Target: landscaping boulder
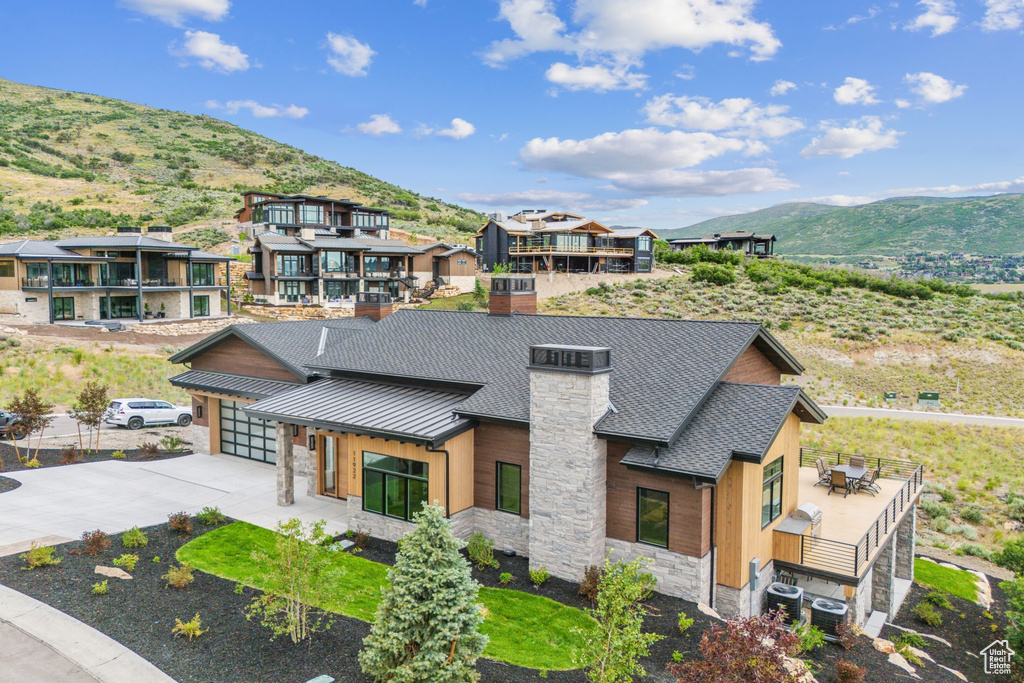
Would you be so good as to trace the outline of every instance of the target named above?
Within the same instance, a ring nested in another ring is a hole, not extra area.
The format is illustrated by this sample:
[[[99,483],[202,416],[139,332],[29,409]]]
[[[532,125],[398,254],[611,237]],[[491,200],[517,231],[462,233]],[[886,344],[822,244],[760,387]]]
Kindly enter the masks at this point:
[[[99,574],[107,577],[128,580],[132,579],[132,576],[120,568],[103,566],[97,565],[94,570],[96,574]]]
[[[892,654],[896,652],[894,643],[888,640],[879,638],[875,638],[872,643],[875,650],[876,650],[885,654]]]

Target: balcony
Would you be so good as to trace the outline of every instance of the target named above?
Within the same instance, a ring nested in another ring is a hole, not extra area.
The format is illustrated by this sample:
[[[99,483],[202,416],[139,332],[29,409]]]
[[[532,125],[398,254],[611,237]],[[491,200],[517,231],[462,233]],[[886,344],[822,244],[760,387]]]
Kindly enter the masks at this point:
[[[602,256],[629,257],[633,256],[634,250],[630,248],[624,248],[595,246],[597,247],[566,245],[561,246],[555,245],[531,245],[527,246],[509,246],[509,255],[593,255]]]
[[[404,269],[394,269],[396,270],[374,271],[368,270],[364,272],[363,277],[369,278],[386,279],[403,279],[407,277],[407,271]]]
[[[74,280],[53,278],[52,283],[54,288],[87,287],[93,287],[97,285],[93,280]],[[40,278],[22,278],[22,289],[45,289],[49,288],[50,280],[45,277]]]
[[[880,476],[876,483],[880,491],[873,496],[866,492],[847,495],[837,492],[830,495],[828,486],[816,486],[819,477],[814,462],[821,457],[827,467],[850,464],[850,454],[801,448],[798,486],[800,503],[812,503],[822,511],[820,526],[816,534],[811,527],[795,533],[777,528],[774,532],[774,560],[779,566],[842,580],[856,580],[863,576],[878,553],[895,531],[905,514],[910,514],[923,488],[923,465],[909,461],[864,456],[868,470],[880,469]],[[792,517],[779,524],[783,528]]]

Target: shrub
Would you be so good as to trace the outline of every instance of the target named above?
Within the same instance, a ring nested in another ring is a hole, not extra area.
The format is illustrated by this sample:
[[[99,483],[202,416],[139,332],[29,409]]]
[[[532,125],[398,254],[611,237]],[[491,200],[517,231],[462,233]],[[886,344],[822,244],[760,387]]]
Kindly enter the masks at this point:
[[[148,544],[148,535],[136,526],[123,533],[121,541],[124,548],[133,548],[146,547]]]
[[[493,555],[493,541],[481,533],[477,532],[471,535],[466,546],[468,555],[471,561],[479,570],[483,570],[487,568],[498,568],[499,564]]]
[[[209,629],[201,629],[201,616],[197,613],[191,620],[184,622],[179,619],[175,619],[176,623],[171,632],[176,636],[181,635],[186,636],[190,642],[195,638],[200,636],[209,631]]]
[[[999,566],[1009,570],[1016,575],[1020,576],[1024,575],[1024,537],[1020,537],[1006,543],[1001,551],[994,554],[993,559],[995,563]]]
[[[25,467],[31,469],[41,468],[41,462],[36,458],[34,457],[29,460],[25,462]]]
[[[193,569],[187,565],[181,565],[177,567],[170,567],[167,572],[161,577],[167,581],[167,587],[178,589],[184,589],[194,581]]]
[[[356,531],[352,537],[353,547],[354,550],[359,551],[363,550],[367,545],[370,539],[370,533],[363,531]]]
[[[112,561],[113,565],[123,569],[128,572],[133,572],[139,560],[139,556],[135,554],[123,554]]]
[[[186,534],[191,534],[193,530],[193,525],[190,517],[185,511],[170,514],[168,518],[168,528],[173,531]]]
[[[508,572],[502,572],[499,576],[499,582],[504,585],[510,583],[513,579],[513,575]]]
[[[920,504],[920,507],[933,519],[943,517],[947,518],[951,516],[951,510],[948,505],[933,501],[925,501]]]
[[[91,591],[93,595],[101,596],[102,595],[106,595],[108,591],[108,580],[103,580],[103,581],[93,584]]]
[[[991,559],[992,554],[988,549],[981,545],[973,543],[962,543],[955,551],[957,555],[978,557],[984,559]]]
[[[101,530],[97,530],[84,532],[81,539],[83,546],[79,553],[95,556],[110,547],[112,543],[110,536]]]
[[[836,628],[837,643],[846,650],[854,648],[857,643],[856,637],[860,631],[856,625],[850,622],[847,621],[839,623]]]
[[[1006,630],[1006,635],[1013,649],[1024,652],[1024,576],[1018,575],[1013,581],[1002,581],[999,585],[1006,595],[1008,604],[1005,614],[1009,623]]]
[[[914,615],[920,622],[932,627],[937,627],[942,625],[943,621],[941,616],[935,609],[931,603],[923,601],[916,604],[912,611]]]
[[[61,449],[60,454],[61,462],[64,464],[75,464],[81,457],[81,452],[76,446],[73,445],[67,446]]]
[[[118,460],[124,460],[127,456],[123,450],[117,450],[111,454],[111,458]]]
[[[1018,521],[1024,521],[1024,498],[1017,497],[1007,503],[1007,515],[1011,518]]]
[[[808,623],[804,623],[793,629],[793,633],[798,637],[799,641],[798,649],[800,653],[805,653],[810,652],[820,647],[825,643],[824,634],[819,628]]]
[[[206,526],[213,526],[224,522],[226,518],[221,512],[218,507],[211,507],[207,506],[195,515],[197,521]]]
[[[161,451],[161,447],[159,444],[147,441],[140,444],[139,446],[139,450],[145,459],[152,459],[158,457]]]
[[[838,683],[862,683],[866,670],[858,666],[854,663],[846,660],[839,660],[836,664],[836,679]]]
[[[694,265],[692,270],[691,279],[696,282],[706,282],[718,286],[722,286],[735,283],[736,279],[735,273],[732,266],[714,264],[710,263],[699,263]]]
[[[529,570],[529,576],[531,581],[534,585],[539,587],[545,583],[550,576],[550,575],[545,565],[538,568]]]
[[[924,649],[926,646],[926,641],[920,634],[909,632],[905,632],[894,641],[897,648],[904,647],[913,647],[917,649]]]
[[[799,644],[798,638],[788,630],[782,619],[782,613],[773,611],[761,616],[729,619],[724,626],[716,623],[703,636],[700,644],[701,660],[680,664],[669,664],[669,671],[688,683],[717,683],[721,681],[771,681],[775,683],[795,683],[798,679],[796,673],[788,670],[786,664],[788,658],[797,655]]]
[[[28,565],[23,569],[30,570],[40,567],[55,565],[60,563],[61,559],[54,556],[55,548],[51,546],[39,546],[33,543],[29,551],[18,557]]]
[[[598,591],[604,572],[604,568],[597,565],[591,565],[586,568],[584,576],[579,585],[578,594],[590,602],[596,602]]]
[[[683,634],[693,625],[695,619],[687,617],[685,612],[681,611],[678,615],[678,619],[677,623],[680,633]]]
[[[950,610],[952,609],[952,605],[947,595],[941,591],[933,590],[926,594],[923,599],[932,605],[943,609]]]
[[[183,440],[181,437],[173,435],[166,435],[159,441],[159,446],[165,453],[172,454],[183,452]]]
[[[970,504],[960,509],[959,514],[962,520],[974,524],[979,524],[983,522],[984,518],[984,509],[980,506],[976,504]]]

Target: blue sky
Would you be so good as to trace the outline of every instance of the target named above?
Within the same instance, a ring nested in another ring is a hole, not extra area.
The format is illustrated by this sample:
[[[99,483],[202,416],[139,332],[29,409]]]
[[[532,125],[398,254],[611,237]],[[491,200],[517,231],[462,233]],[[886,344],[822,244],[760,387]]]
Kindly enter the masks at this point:
[[[6,3],[0,30],[0,76],[19,82],[100,94],[169,109],[213,115],[414,190],[484,210],[573,209],[607,223],[676,228],[708,218],[801,199],[851,205],[898,194],[958,195],[1024,191],[1024,87],[1024,0],[923,0],[919,2],[812,2],[733,0],[409,0],[276,2],[213,0],[97,0],[92,2]]]

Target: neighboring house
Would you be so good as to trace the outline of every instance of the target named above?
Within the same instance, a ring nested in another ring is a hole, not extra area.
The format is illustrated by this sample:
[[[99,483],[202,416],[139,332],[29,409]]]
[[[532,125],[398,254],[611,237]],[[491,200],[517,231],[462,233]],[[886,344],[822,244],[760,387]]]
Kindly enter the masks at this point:
[[[413,257],[413,273],[422,287],[425,283],[433,282],[438,286],[455,286],[464,294],[473,291],[476,281],[477,253],[466,245],[449,245],[445,243],[437,242],[418,246],[423,253]]]
[[[320,228],[320,235],[336,237],[376,237],[385,239],[389,237],[390,218],[387,210],[370,208],[348,200],[332,199],[322,196],[273,194],[264,192],[250,191],[242,193],[244,204],[235,214],[239,223],[250,224],[255,235],[270,231],[285,235],[298,236],[300,228],[309,227]]]
[[[704,244],[714,251],[724,250],[739,251],[750,257],[765,258],[770,258],[774,256],[774,244],[777,237],[773,234],[765,234],[761,235],[750,232],[739,231],[732,233],[716,233],[712,236],[674,239],[667,241],[674,250],[680,250],[693,246]]]
[[[50,323],[75,320],[130,319],[144,320],[147,312],[173,319],[222,315],[220,295],[230,288],[230,270],[225,265],[233,258],[204,252],[195,247],[171,242],[171,228],[152,226],[144,236],[140,228],[120,227],[114,237],[78,237],[52,241],[23,241],[0,245],[0,312],[20,315],[34,323]],[[226,313],[231,314],[229,301]]]
[[[654,266],[652,241],[658,237],[652,231],[641,228],[625,228],[614,230],[577,214],[534,210],[520,212],[503,220],[500,216],[491,217],[476,235],[476,249],[483,271],[492,271],[496,265],[507,266],[517,273],[560,272],[583,273],[621,273],[650,272]]]
[[[661,592],[712,605],[725,616],[765,610],[767,585],[781,572],[809,587],[829,585],[860,624],[872,610],[895,614],[899,581],[912,578],[915,506],[923,485],[920,465],[870,456],[868,465],[880,468],[879,495],[826,495],[813,463],[820,454],[834,464],[847,455],[806,451],[799,446],[801,422],[821,423],[826,415],[795,385],[782,385],[781,376],[801,374],[800,364],[760,323],[537,315],[533,277],[493,277],[489,313],[394,308],[387,294],[360,293],[354,319],[323,322],[256,324],[226,330],[171,357],[192,369],[169,380],[192,393],[196,412],[195,450],[252,457],[254,438],[260,439],[258,459],[276,462],[279,505],[293,504],[296,472],[306,472],[306,494],[336,501],[350,528],[395,541],[410,530],[414,513],[433,500],[443,505],[458,537],[481,532],[494,539],[496,548],[528,556],[532,567],[546,566],[553,576],[578,581],[589,565],[602,563],[609,550],[618,558],[649,557]]]

